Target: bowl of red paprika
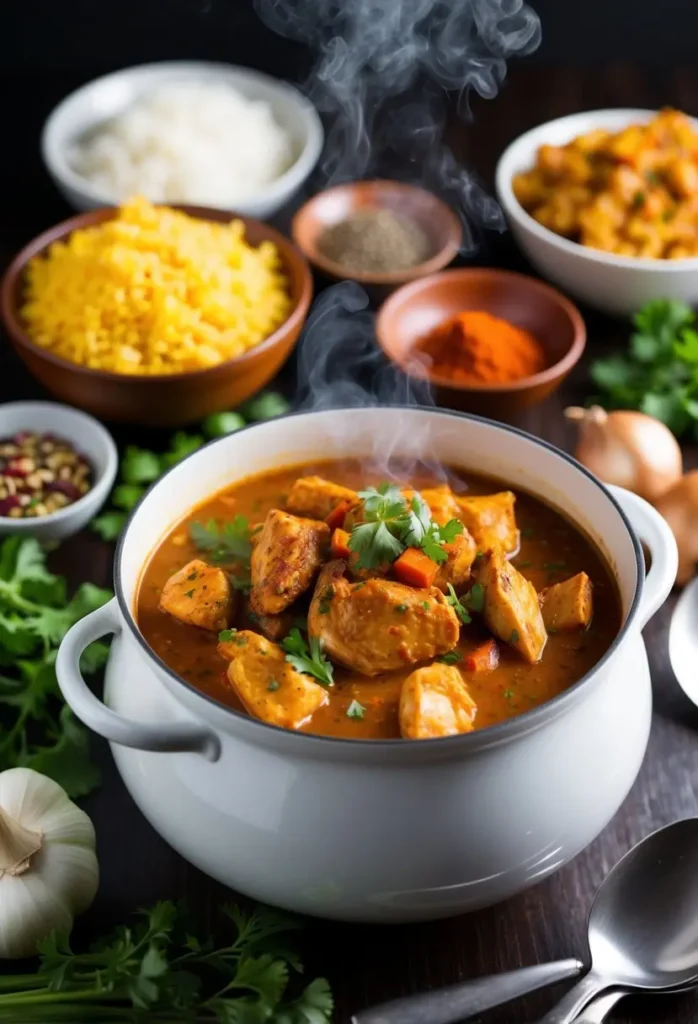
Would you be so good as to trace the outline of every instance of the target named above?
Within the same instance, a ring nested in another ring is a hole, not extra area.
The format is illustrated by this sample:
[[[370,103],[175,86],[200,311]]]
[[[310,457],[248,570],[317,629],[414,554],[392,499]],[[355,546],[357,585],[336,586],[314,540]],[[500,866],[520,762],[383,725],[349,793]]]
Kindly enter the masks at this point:
[[[586,345],[586,328],[579,310],[562,294],[536,278],[512,272],[486,268],[466,268],[443,271],[410,283],[394,292],[380,307],[376,320],[376,338],[387,357],[410,376],[430,381],[436,404],[507,421],[553,394],[579,360]]]

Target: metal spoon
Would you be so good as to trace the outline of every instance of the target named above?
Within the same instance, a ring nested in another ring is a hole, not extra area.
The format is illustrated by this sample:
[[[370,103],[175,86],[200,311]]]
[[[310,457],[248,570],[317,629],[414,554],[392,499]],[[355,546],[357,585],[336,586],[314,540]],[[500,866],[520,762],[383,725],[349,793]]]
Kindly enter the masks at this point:
[[[599,992],[618,987],[631,991],[674,991],[698,986],[698,818],[688,818],[654,832],[623,857],[606,878],[593,903],[589,917],[588,937],[593,966],[586,975],[538,1024],[572,1024],[579,1013]]]
[[[583,964],[574,958],[475,979],[429,992],[399,998],[362,1011],[352,1017],[352,1024],[452,1024],[555,983],[577,977],[583,969]]]
[[[678,682],[691,701],[698,706],[698,577],[695,577],[685,588],[676,605],[671,621],[669,635],[669,658]]]
[[[627,992],[620,990],[614,990],[603,994],[595,998],[582,1012],[580,1016],[574,1018],[574,1024],[604,1024],[606,1018],[620,1000],[627,995]]]

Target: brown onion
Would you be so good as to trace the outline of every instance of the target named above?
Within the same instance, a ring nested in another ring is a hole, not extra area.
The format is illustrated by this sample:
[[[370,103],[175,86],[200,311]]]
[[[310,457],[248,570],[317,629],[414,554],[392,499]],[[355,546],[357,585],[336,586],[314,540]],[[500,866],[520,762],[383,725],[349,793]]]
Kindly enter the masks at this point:
[[[679,564],[676,582],[680,585],[685,585],[693,577],[698,561],[698,469],[687,473],[657,501],[656,506],[668,523],[674,534],[679,552]]]
[[[580,428],[579,442],[574,453],[576,458],[604,482],[621,486],[652,502],[661,496],[681,477],[683,465],[680,446],[669,429],[657,419],[639,412],[623,410],[608,412],[597,405],[587,409],[572,407],[565,410],[567,418],[578,423]]]

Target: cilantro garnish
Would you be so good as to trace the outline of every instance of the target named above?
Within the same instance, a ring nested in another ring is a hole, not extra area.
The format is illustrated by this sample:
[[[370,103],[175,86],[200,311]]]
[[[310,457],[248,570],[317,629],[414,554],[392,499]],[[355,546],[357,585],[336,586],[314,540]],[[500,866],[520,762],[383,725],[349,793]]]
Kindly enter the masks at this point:
[[[233,637],[238,631],[234,628],[221,630],[218,634],[218,641],[222,643],[226,643],[231,641]]]
[[[468,625],[472,620],[469,612],[482,612],[484,605],[484,586],[481,584],[475,584],[470,591],[459,598],[451,583],[447,584],[448,592],[446,599],[447,603],[453,607],[458,617],[462,623]]]
[[[436,658],[436,660],[442,663],[447,664],[454,664],[462,660],[462,656],[460,652],[453,650],[455,651],[448,652]]]
[[[349,542],[349,549],[359,556],[355,566],[360,569],[370,569],[395,561],[407,547],[421,548],[428,557],[441,564],[448,557],[443,545],[451,543],[463,530],[463,524],[455,518],[441,527],[433,521],[427,504],[418,493],[414,493],[408,502],[397,485],[383,483],[377,488],[371,487],[357,493],[362,502],[362,521],[353,527]]]
[[[365,707],[360,704],[357,700],[352,700],[346,711],[346,716],[352,719],[363,719],[365,714]]]
[[[71,796],[83,796],[98,784],[99,772],[89,759],[87,732],[63,703],[55,675],[57,647],[69,628],[88,613],[102,606],[113,596],[111,592],[84,582],[69,600],[65,580],[49,572],[45,563],[45,555],[36,539],[13,536],[0,542],[0,704],[3,709],[3,729],[0,735],[0,771],[17,766],[28,767],[54,778]],[[98,641],[87,648],[82,659],[82,670],[89,674],[103,667],[108,655],[108,645]]]
[[[74,952],[67,932],[53,932],[39,944],[38,970],[3,978],[2,1017],[17,1024],[64,1021],[92,1023],[106,1020],[119,1024],[153,1021],[240,1024],[330,1024],[334,1002],[327,981],[318,977],[293,998],[286,993],[291,975],[302,972],[302,966],[291,946],[291,933],[302,927],[295,918],[262,906],[250,913],[235,906],[224,906],[225,926],[215,930],[219,940],[201,940],[191,933],[186,907],[163,901],[101,939],[87,952]]]
[[[275,692],[280,688],[280,684],[278,680],[273,677],[269,682],[266,689],[270,692]]]
[[[600,390],[599,404],[611,409],[636,409],[663,421],[679,438],[692,427],[694,435],[698,438],[698,325],[695,315],[689,306],[679,301],[659,299],[647,303],[634,317],[635,333],[631,336],[628,349],[595,361],[590,370],[592,378]]]
[[[249,522],[245,516],[237,515],[234,519],[220,524],[212,519],[205,524],[198,522],[191,523],[189,528],[191,539],[199,550],[207,553],[213,562],[224,563],[249,559],[251,551]]]
[[[311,636],[307,644],[298,627],[294,627],[283,641],[282,646],[286,654],[286,660],[299,672],[313,676],[322,686],[329,687],[334,684],[332,663],[324,656],[321,639]]]

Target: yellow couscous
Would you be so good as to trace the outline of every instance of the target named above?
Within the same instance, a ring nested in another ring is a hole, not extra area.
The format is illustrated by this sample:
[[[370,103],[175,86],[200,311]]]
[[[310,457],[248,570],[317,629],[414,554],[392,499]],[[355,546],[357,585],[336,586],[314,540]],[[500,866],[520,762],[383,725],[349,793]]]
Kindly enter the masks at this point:
[[[289,315],[292,304],[276,247],[269,241],[253,247],[246,243],[244,225],[239,220],[217,225],[137,198],[121,206],[114,218],[96,226],[74,231],[67,240],[54,243],[47,252],[32,259],[27,266],[25,300],[21,313],[28,334],[35,343],[64,358],[87,367],[127,374],[169,374],[210,367],[240,355],[266,339]]]
[[[512,184],[517,200],[538,222],[556,233],[591,247],[626,256],[673,259],[698,255],[698,133],[690,120],[678,111],[666,109],[646,124],[635,124],[615,133],[600,129],[581,136],[562,146],[543,145],[538,150],[535,167],[514,177]]]

